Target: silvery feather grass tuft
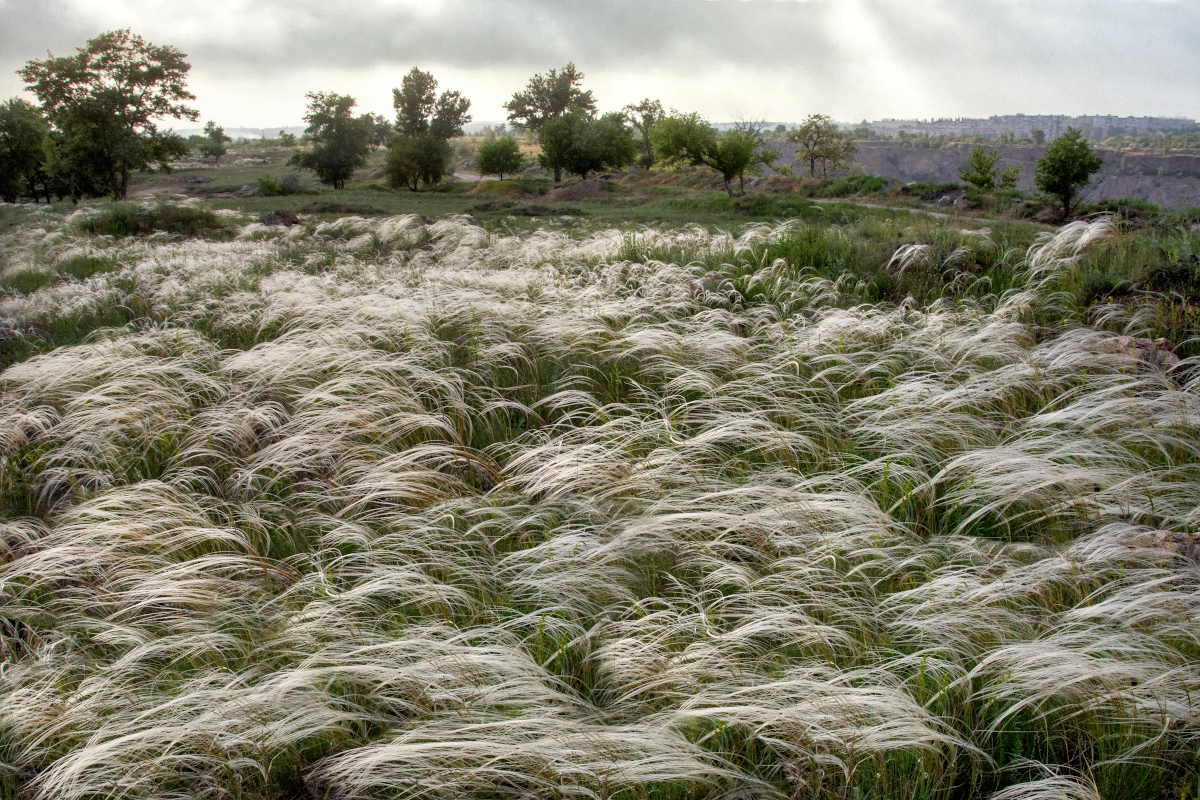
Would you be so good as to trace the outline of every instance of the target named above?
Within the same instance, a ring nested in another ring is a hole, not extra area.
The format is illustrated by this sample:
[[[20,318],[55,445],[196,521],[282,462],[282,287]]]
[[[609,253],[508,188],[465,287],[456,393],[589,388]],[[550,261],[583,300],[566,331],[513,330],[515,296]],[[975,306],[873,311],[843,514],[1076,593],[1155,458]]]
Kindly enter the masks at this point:
[[[348,219],[285,232],[250,223],[230,242],[86,239],[73,221],[45,216],[5,234],[10,265],[102,251],[119,269],[0,300],[8,324],[102,326],[78,341],[12,365],[0,375],[0,481],[6,510],[0,538],[0,796],[39,798],[402,797],[750,798],[1154,797],[1200,745],[1200,411],[1193,363],[1171,370],[1124,355],[1109,335],[1084,328],[1036,331],[1030,314],[1062,302],[1055,283],[1093,242],[1115,234],[1107,221],[1072,225],[1025,254],[1020,285],[983,300],[878,306],[854,303],[854,287],[763,260],[745,284],[767,299],[756,303],[710,272],[798,229],[757,226],[738,236],[701,230],[493,235],[463,219]],[[103,330],[106,313],[135,307],[149,323]],[[904,271],[933,257],[914,245],[880,268]]]

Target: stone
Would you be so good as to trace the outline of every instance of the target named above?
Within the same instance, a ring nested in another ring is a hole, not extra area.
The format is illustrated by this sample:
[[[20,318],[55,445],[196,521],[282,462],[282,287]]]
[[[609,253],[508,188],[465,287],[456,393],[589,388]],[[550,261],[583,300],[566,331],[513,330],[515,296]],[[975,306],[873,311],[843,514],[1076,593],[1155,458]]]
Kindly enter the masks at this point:
[[[1174,348],[1173,344],[1164,338],[1151,339],[1131,336],[1119,336],[1114,339],[1116,351],[1129,358],[1147,362],[1164,369],[1171,369],[1178,365],[1181,361],[1180,357],[1173,352]]]
[[[1138,537],[1135,543],[1141,546],[1151,547],[1184,557],[1193,562],[1200,562],[1200,534],[1193,534],[1167,530],[1155,530]]]
[[[267,214],[264,218],[263,222],[267,225],[279,225],[289,227],[299,223],[299,216],[296,212],[289,209],[276,209]]]
[[[970,208],[970,202],[965,196],[961,196],[953,201],[953,206],[955,210],[960,211],[966,210]]]
[[[722,274],[715,272],[710,272],[689,283],[690,293],[693,298],[703,298],[708,295],[714,294],[724,296],[735,291],[732,282]]]
[[[952,206],[954,201],[952,197],[948,195],[942,197],[937,201],[936,205],[943,207],[947,207]]]

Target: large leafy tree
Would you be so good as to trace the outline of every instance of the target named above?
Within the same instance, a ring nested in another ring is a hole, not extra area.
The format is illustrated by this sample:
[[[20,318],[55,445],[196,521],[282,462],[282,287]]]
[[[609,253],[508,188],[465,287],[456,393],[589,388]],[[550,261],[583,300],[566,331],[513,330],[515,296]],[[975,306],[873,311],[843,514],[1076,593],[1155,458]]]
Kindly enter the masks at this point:
[[[1069,218],[1074,200],[1082,188],[1088,184],[1092,175],[1102,167],[1104,161],[1095,155],[1090,145],[1079,130],[1069,127],[1065,134],[1051,142],[1042,158],[1036,163],[1035,182],[1038,189],[1059,200],[1062,205],[1063,219]]]
[[[393,89],[394,106],[397,114],[395,130],[385,162],[385,169],[392,187],[406,186],[416,191],[420,181],[428,185],[440,182],[451,169],[454,154],[449,139],[463,135],[463,126],[471,120],[470,101],[457,91],[449,90],[437,95],[438,82],[432,74],[415,67],[403,78],[400,88]]]
[[[186,89],[186,77],[191,68],[184,53],[173,47],[154,45],[126,29],[103,33],[89,41],[73,55],[29,61],[18,73],[41,102],[44,113],[59,132],[63,151],[72,153],[72,159],[58,159],[63,168],[101,179],[115,198],[127,197],[130,172],[165,165],[188,151],[181,137],[158,131],[158,122],[165,118],[197,120],[199,112],[183,103],[196,98]],[[87,142],[73,142],[77,137],[89,137]],[[78,162],[86,152],[89,163]]]
[[[361,117],[354,117],[352,112],[357,102],[353,97],[329,92],[315,92],[306,94],[309,100],[308,109],[305,119],[309,124],[305,131],[312,143],[312,148],[293,156],[287,163],[315,171],[321,182],[331,184],[337,189],[342,189],[355,170],[366,163],[373,132],[371,120]]]
[[[810,177],[816,177],[818,165],[821,167],[822,175],[827,175],[828,170],[842,168],[857,154],[858,148],[852,135],[843,134],[829,116],[818,114],[809,116],[800,127],[787,133],[786,139],[799,145],[795,158],[807,166]]]
[[[596,104],[592,91],[580,88],[584,76],[572,62],[560,69],[551,69],[545,74],[538,73],[531,77],[525,89],[515,93],[505,107],[508,112],[508,119],[516,127],[540,139],[544,127],[548,122],[569,113],[581,113],[590,116],[596,114]],[[555,169],[555,182],[561,181],[561,169]]]
[[[44,164],[46,156],[42,145],[50,126],[35,106],[18,98],[13,98],[0,106],[0,198],[7,202],[16,202],[21,195],[28,194],[38,200],[38,188],[45,186]]]
[[[639,136],[638,144],[640,149],[639,164],[645,169],[649,169],[655,161],[655,155],[650,133],[654,126],[666,116],[661,101],[646,98],[636,104],[629,104],[623,110],[627,118]]]
[[[743,192],[745,175],[759,173],[763,166],[770,166],[778,155],[772,148],[768,147],[758,132],[746,129],[733,129],[720,132],[698,114],[673,112],[653,128],[651,133],[654,149],[668,165],[685,164],[710,167],[720,174],[727,193],[733,198],[732,181],[737,178]]]
[[[634,162],[637,157],[637,145],[621,114],[613,113],[596,118],[583,112],[574,112],[553,119],[544,125],[541,136],[542,153],[538,162],[558,175],[564,170],[585,179],[590,172],[621,168]]]
[[[469,113],[470,101],[459,92],[454,90],[445,91],[439,96],[437,92],[438,83],[432,74],[415,67],[403,78],[401,87],[393,90],[393,100],[397,115],[395,131],[401,137],[414,138],[427,133],[439,139],[446,140],[462,135],[464,125],[473,119]]]

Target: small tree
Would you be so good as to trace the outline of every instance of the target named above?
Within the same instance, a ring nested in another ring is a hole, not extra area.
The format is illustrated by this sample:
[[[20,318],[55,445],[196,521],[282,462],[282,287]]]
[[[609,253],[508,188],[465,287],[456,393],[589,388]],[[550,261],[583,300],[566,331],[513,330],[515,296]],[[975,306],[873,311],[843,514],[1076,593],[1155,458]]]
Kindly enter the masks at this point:
[[[660,101],[647,98],[638,103],[627,105],[623,110],[639,137],[638,143],[641,154],[637,162],[645,169],[649,169],[654,163],[655,157],[653,145],[650,136],[651,129],[666,116]]]
[[[958,171],[961,180],[983,191],[990,191],[995,189],[1000,170],[997,165],[1000,159],[1000,153],[996,151],[990,151],[982,147],[973,148],[969,157],[966,169]]]
[[[1031,129],[1031,138],[1034,144],[1038,146],[1044,145],[1046,140],[1046,135],[1044,130],[1040,129]]]
[[[170,160],[188,152],[185,140],[172,134],[160,134],[155,121],[165,117],[196,120],[199,112],[181,103],[196,98],[186,90],[186,78],[190,68],[185,55],[174,47],[153,45],[126,29],[104,33],[92,39],[74,55],[29,61],[18,73],[41,102],[45,115],[60,133],[60,143],[72,150],[77,161],[85,151],[90,162],[88,170],[101,179],[116,199],[126,197],[131,171],[156,167],[166,169]],[[68,143],[81,135],[90,141]]]
[[[357,101],[352,97],[329,92],[307,93],[309,104],[305,119],[309,124],[306,132],[312,143],[311,149],[294,155],[287,163],[315,171],[321,183],[332,184],[335,189],[342,189],[355,170],[366,163],[371,136],[371,130],[361,117],[356,119],[351,113]]]
[[[294,134],[288,133],[281,129],[279,132],[279,139],[281,147],[288,148],[296,147],[296,138]]]
[[[12,98],[0,107],[0,197],[6,202],[14,203],[25,191],[37,201],[39,186],[46,188],[46,176],[43,169],[46,158],[43,143],[50,127],[36,107],[18,98]],[[49,203],[49,189],[45,191]]]
[[[204,127],[204,136],[200,138],[197,146],[203,157],[213,156],[215,163],[219,163],[219,158],[227,153],[225,143],[233,140],[224,133],[223,128],[216,125],[214,121],[209,120]]]
[[[393,134],[394,130],[392,123],[381,115],[373,113],[363,114],[364,124],[370,127],[371,133],[371,141],[370,146],[373,151],[382,146],[386,146]]]
[[[484,142],[479,148],[476,158],[476,168],[481,175],[497,175],[501,181],[505,173],[512,174],[520,170],[525,162],[517,141],[509,136],[500,139]]]
[[[1103,160],[1096,156],[1080,131],[1069,127],[1065,134],[1051,142],[1042,158],[1037,163],[1035,181],[1037,189],[1061,201],[1064,219],[1069,218],[1073,201],[1081,189],[1089,183],[1091,176],[1101,168]]]
[[[841,169],[858,153],[857,145],[852,135],[844,135],[837,128],[829,116],[818,114],[809,116],[800,128],[788,132],[786,139],[799,145],[796,152],[796,159],[807,165],[810,177],[816,177],[817,165],[821,166],[823,176],[827,175],[829,169]]]
[[[1003,190],[1014,190],[1017,188],[1024,165],[1013,165],[1005,168],[999,179],[999,188]]]
[[[763,165],[770,165],[777,156],[776,152],[766,147],[760,136],[749,131],[731,130],[722,134],[696,113],[683,114],[674,112],[659,123],[651,132],[655,150],[661,159],[670,165],[681,164],[710,167],[720,173],[727,192],[732,199],[732,180],[738,177],[740,182],[748,172],[758,172]]]

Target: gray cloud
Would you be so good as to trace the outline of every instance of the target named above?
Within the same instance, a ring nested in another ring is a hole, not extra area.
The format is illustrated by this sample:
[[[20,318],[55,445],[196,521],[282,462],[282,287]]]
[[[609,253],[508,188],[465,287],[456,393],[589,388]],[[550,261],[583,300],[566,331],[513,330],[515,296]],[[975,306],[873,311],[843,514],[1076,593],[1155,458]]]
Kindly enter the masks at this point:
[[[303,89],[330,88],[357,94],[364,107],[387,110],[387,88],[415,63],[474,98],[477,119],[501,118],[501,103],[530,73],[575,60],[607,108],[648,95],[725,120],[738,112],[775,119],[796,119],[818,109],[844,119],[885,116],[949,116],[1015,112],[1197,114],[1200,94],[1193,79],[1200,61],[1195,42],[1200,30],[1200,4],[1165,0],[826,0],[822,2],[771,2],[759,0],[399,0],[339,4],[320,0],[219,0],[187,5],[150,0],[117,0],[103,4],[81,0],[0,0],[0,92],[8,95],[22,88],[11,70],[48,48],[65,53],[102,29],[128,25],[157,42],[169,42],[188,52],[203,113],[247,125],[293,122],[303,113]]]

